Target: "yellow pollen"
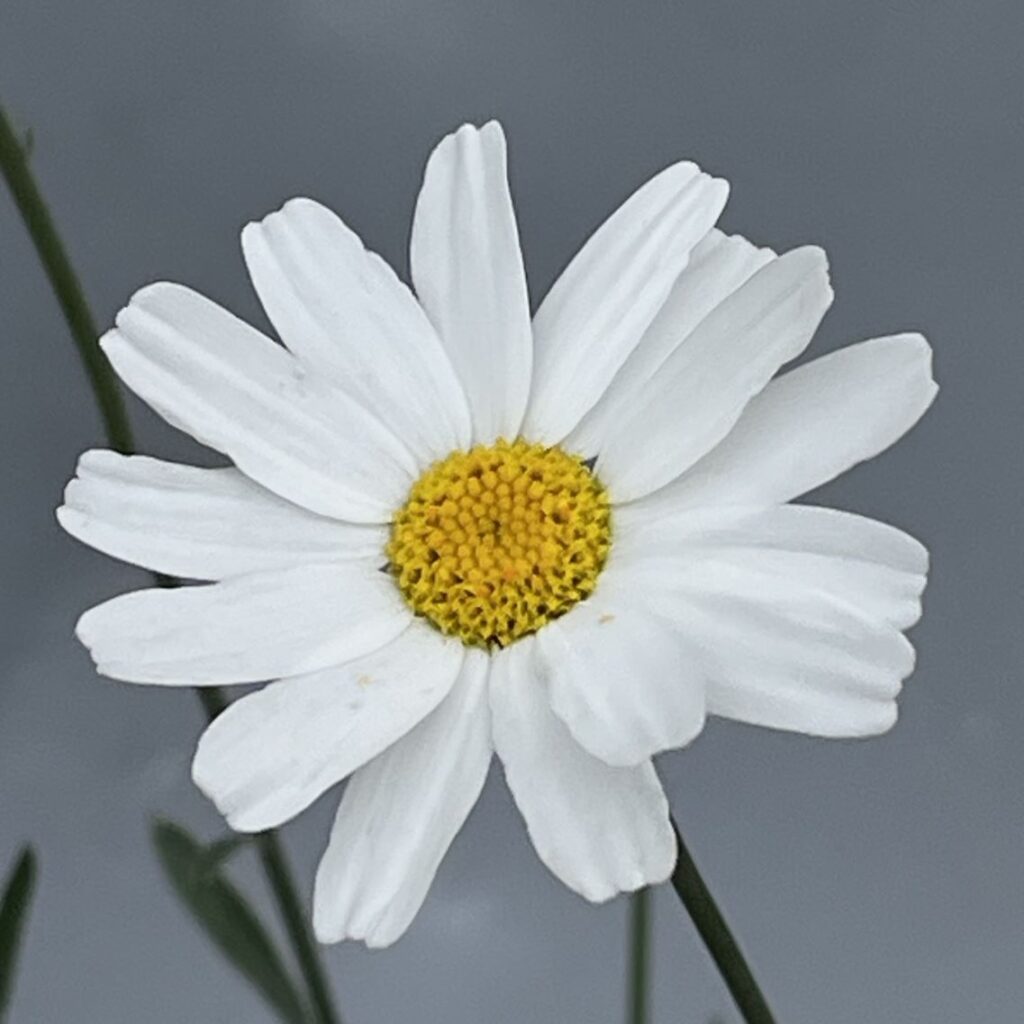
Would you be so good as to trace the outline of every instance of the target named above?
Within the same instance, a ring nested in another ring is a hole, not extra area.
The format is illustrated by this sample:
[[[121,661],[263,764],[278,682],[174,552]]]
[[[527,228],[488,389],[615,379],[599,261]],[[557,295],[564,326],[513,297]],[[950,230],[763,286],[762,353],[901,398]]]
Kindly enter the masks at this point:
[[[611,538],[610,506],[606,490],[581,459],[554,447],[502,440],[455,453],[429,467],[416,482],[395,518],[387,551],[389,567],[408,605],[445,633],[476,647],[506,646],[558,617],[593,591],[608,554]]]

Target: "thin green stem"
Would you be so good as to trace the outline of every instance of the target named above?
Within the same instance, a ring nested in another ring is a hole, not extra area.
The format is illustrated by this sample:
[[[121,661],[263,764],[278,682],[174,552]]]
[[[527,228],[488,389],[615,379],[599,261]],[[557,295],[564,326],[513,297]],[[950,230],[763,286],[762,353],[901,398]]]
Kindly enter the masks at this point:
[[[296,958],[309,991],[315,1019],[320,1024],[341,1024],[337,1013],[308,922],[308,917],[303,911],[279,838],[273,831],[260,834],[257,838],[260,859],[295,952]]]
[[[222,690],[217,687],[197,687],[194,691],[201,703],[209,721],[213,721],[227,706],[228,702]]]
[[[266,831],[255,837],[262,866],[292,946],[298,965],[306,984],[315,1021],[319,1024],[341,1024],[340,1016],[336,1010],[311,931],[305,914],[282,846],[275,831]],[[215,687],[204,687],[196,690],[209,720],[215,719],[228,705],[223,693]]]
[[[99,346],[97,329],[85,296],[30,169],[25,148],[0,105],[0,167],[39,256],[73,338],[98,406],[109,446],[125,455],[134,452],[134,441],[118,383]],[[259,835],[260,859],[306,984],[317,1024],[342,1024],[333,1004],[317,952],[285,854],[274,831]],[[215,686],[195,689],[209,721],[222,712],[228,703],[222,691]],[[177,587],[180,581],[164,574],[154,573],[155,582],[162,587]]]
[[[651,913],[651,893],[647,887],[634,892],[630,902],[630,942],[629,987],[627,1009],[627,1024],[648,1024],[649,1008]]]
[[[684,905],[743,1017],[746,1024],[775,1024],[775,1019],[737,943],[700,874],[674,819],[672,823],[678,847],[677,863],[671,879],[674,888]]]
[[[80,284],[33,177],[25,150],[4,110],[0,106],[0,167],[49,279],[84,366],[98,405],[110,446],[119,452],[128,453],[133,449],[132,435],[125,408],[117,383],[97,343],[98,333]]]

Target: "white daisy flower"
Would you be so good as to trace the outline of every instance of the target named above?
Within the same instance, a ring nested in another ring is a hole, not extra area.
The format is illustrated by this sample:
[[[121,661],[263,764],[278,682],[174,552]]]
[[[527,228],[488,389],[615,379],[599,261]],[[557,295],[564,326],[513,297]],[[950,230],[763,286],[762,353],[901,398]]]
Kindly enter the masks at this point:
[[[477,799],[495,751],[540,859],[569,887],[593,902],[667,878],[676,858],[668,805],[651,758],[696,738],[708,714],[823,736],[866,736],[888,730],[915,655],[902,633],[919,618],[927,551],[900,530],[849,513],[788,503],[893,443],[922,415],[936,392],[926,340],[910,333],[865,341],[772,378],[807,346],[832,297],[824,253],[810,246],[780,255],[714,229],[728,186],[685,161],[665,169],[636,192],[588,239],[531,318],[499,124],[448,135],[430,156],[412,224],[411,291],[332,211],[297,198],[241,233],[244,256],[256,290],[283,347],[194,291],[164,282],[140,290],[101,343],[122,380],[169,422],[228,457],[231,468],[203,469],[97,450],[84,454],[58,514],[63,527],[87,544],[131,563],[208,584],[128,593],[86,612],[76,630],[104,676],[141,683],[186,686],[276,681],[234,702],[201,736],[192,775],[238,831],[278,827],[350,775],[315,884],[314,925],[320,940],[388,945],[403,933],[421,905],[443,855]]]

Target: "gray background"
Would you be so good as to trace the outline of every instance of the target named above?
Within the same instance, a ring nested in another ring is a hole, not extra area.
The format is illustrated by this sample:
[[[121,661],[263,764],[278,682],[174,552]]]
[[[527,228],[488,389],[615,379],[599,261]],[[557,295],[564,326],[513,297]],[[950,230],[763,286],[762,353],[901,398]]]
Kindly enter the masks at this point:
[[[0,97],[37,138],[34,164],[103,325],[136,287],[157,277],[185,281],[259,322],[236,243],[239,226],[295,194],[312,194],[338,209],[371,245],[404,270],[409,219],[423,161],[436,138],[465,119],[502,118],[510,139],[512,176],[534,300],[594,225],[640,180],[676,157],[692,157],[734,184],[723,225],[776,248],[817,241],[831,253],[837,297],[813,351],[900,329],[922,328],[933,342],[942,392],[933,411],[902,445],[814,497],[895,522],[923,538],[934,554],[916,674],[905,691],[899,727],[878,741],[832,744],[714,721],[692,749],[662,760],[669,795],[783,1022],[1018,1022],[1024,996],[1022,579],[1022,214],[1024,195],[1022,8],[1018,2],[700,2],[673,4],[452,0],[226,0],[0,0]],[[63,325],[7,194],[0,194],[0,411],[3,527],[0,637],[0,864],[28,837],[40,846],[43,874],[14,1012],[15,1023],[270,1021],[262,1003],[214,956],[167,891],[147,844],[147,815],[169,812],[211,837],[221,828],[213,810],[189,785],[186,765],[202,720],[192,695],[102,682],[70,635],[77,613],[143,578],[74,544],[58,532],[51,514],[80,449],[100,443],[101,431]],[[407,938],[381,954],[348,945],[325,951],[349,1024],[620,1021],[625,902],[593,909],[556,884],[535,859],[499,776],[494,776]],[[738,1020],[671,892],[657,896],[656,1021]],[[286,830],[297,869],[307,886],[334,807],[330,796]],[[133,402],[142,448],[167,457],[194,457],[191,447]],[[244,856],[237,872],[259,892],[261,879]]]

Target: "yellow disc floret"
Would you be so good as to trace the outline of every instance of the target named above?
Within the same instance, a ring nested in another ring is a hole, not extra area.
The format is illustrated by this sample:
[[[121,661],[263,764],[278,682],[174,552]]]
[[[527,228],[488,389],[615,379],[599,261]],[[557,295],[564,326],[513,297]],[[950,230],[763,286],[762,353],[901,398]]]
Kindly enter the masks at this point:
[[[412,487],[407,502],[396,515],[387,551],[390,568],[408,604],[446,634],[460,638],[465,644],[483,647],[504,646],[542,627],[591,593],[607,557],[611,539],[610,505],[605,489],[582,460],[555,447],[500,440],[494,444],[456,452],[429,467]]]

